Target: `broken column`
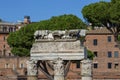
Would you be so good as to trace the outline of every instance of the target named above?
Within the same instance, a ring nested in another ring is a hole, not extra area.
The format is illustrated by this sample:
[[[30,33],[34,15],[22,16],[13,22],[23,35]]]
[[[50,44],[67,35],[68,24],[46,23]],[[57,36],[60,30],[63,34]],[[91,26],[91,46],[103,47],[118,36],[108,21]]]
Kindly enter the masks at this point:
[[[81,61],[82,65],[81,71],[82,79],[83,80],[92,80],[92,61],[88,59],[84,59],[86,60]]]
[[[33,60],[29,60],[28,62],[27,60],[27,76],[28,74],[27,80],[37,80],[37,61]]]
[[[64,80],[64,69],[63,60],[61,58],[57,58],[54,62],[54,80]]]

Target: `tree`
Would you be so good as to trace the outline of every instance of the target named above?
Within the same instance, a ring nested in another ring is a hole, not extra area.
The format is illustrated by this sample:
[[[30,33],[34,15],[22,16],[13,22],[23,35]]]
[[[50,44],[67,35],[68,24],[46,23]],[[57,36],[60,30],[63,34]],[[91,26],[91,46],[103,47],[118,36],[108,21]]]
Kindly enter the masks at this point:
[[[95,56],[92,51],[88,50],[87,51],[87,58],[91,60],[93,60],[93,59]]]
[[[32,24],[30,25],[29,25],[20,29],[19,31],[14,32],[10,33],[10,34],[7,39],[8,43],[9,44],[11,48],[11,52],[15,55],[20,56],[29,56],[30,52],[30,48],[32,47],[32,44],[34,41],[33,35],[35,31],[35,27],[30,27],[35,25]]]
[[[11,33],[10,34],[7,40],[12,50],[11,51],[14,55],[23,56],[29,56],[30,54],[30,50],[34,41],[34,35],[33,35],[36,30],[58,30],[73,29],[77,29],[86,28],[86,25],[82,22],[83,21],[76,16],[74,15],[69,14],[71,15],[67,15],[55,16],[47,20],[42,21],[30,24],[27,25],[23,27],[18,31]]]
[[[90,4],[86,6],[82,9],[82,13],[85,19],[88,23],[92,23],[92,26],[99,26],[106,27],[110,32],[111,30],[111,34],[112,32],[115,38],[115,41],[118,40],[118,36],[120,31],[120,8],[119,4],[120,6],[120,1],[118,0],[113,0],[110,2],[103,2],[103,1],[95,3]]]
[[[7,39],[9,45],[11,46],[12,50],[11,50],[14,55],[21,56],[29,56],[30,54],[30,50],[34,41],[34,35],[33,35],[36,30],[56,30],[77,29],[86,28],[86,26],[82,21],[82,20],[75,16],[70,14],[71,15],[67,15],[55,16],[47,20],[42,21],[35,23],[29,24],[23,27],[18,31],[11,33],[10,34],[8,38]],[[46,75],[47,78],[48,76],[48,79],[52,80],[54,79],[53,75],[49,72],[48,68],[52,70],[53,72],[53,66],[50,61],[40,61],[40,59],[37,63],[37,67]],[[69,70],[69,69],[71,62],[72,61],[64,61],[65,72],[65,76],[66,76]]]

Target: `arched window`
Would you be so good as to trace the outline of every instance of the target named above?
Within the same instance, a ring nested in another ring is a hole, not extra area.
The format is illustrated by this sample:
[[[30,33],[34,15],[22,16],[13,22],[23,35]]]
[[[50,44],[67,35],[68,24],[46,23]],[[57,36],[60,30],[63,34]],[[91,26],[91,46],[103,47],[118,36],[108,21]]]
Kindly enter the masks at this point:
[[[3,27],[3,32],[7,32],[7,27]]]
[[[13,32],[13,28],[11,27],[9,27],[9,32]]]

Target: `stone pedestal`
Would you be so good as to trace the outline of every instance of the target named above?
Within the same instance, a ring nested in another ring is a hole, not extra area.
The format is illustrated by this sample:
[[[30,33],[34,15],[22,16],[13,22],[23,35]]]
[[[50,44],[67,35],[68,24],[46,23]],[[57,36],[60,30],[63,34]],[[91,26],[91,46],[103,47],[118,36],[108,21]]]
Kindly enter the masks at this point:
[[[86,60],[81,61],[82,65],[81,71],[82,79],[83,80],[92,80],[92,61],[88,59],[84,59]]]
[[[28,75],[27,80],[37,80],[37,61],[33,60],[29,60],[28,62],[27,60],[27,72],[28,70],[27,75]]]
[[[64,69],[63,60],[60,58],[59,58],[55,60],[54,63],[54,80],[64,80]]]

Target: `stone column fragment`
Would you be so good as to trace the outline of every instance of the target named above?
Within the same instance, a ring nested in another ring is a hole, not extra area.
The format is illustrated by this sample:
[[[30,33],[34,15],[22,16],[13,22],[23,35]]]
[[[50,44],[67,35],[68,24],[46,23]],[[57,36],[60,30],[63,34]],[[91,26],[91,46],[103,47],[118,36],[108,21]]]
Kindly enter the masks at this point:
[[[27,60],[27,73],[28,77],[27,80],[37,80],[37,61],[33,60],[29,60],[28,62]]]
[[[92,80],[92,61],[88,59],[84,59],[86,60],[81,61],[82,65],[81,71],[82,79],[83,80]]]
[[[63,60],[61,58],[57,58],[54,62],[54,80],[64,80],[64,69]]]

